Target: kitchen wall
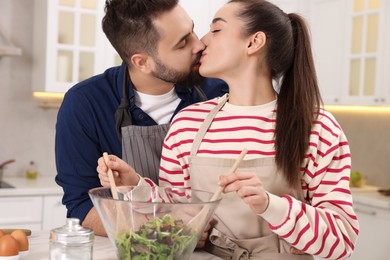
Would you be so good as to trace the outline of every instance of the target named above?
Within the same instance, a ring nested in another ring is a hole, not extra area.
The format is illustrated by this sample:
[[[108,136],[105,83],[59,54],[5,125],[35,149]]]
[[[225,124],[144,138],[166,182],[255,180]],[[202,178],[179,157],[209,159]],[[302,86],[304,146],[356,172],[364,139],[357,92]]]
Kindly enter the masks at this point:
[[[367,184],[368,184],[390,188],[390,110],[377,112],[368,111],[360,112],[355,111],[351,112],[335,111],[331,111],[340,124],[346,135],[350,145],[352,158],[352,170],[359,170],[367,179]]]
[[[54,140],[57,109],[43,109],[38,107],[31,94],[32,50],[33,0],[0,0],[0,31],[17,46],[21,48],[24,53],[19,57],[0,57],[0,126],[0,162],[13,158],[17,161],[6,168],[5,175],[22,175],[31,159],[37,163],[40,174],[55,176]],[[352,155],[353,168],[361,171],[368,178],[368,184],[390,187],[390,113],[364,112],[342,112],[332,111],[344,130],[350,143]]]
[[[0,31],[16,46],[22,49],[22,56],[14,57],[0,57],[0,163],[8,159],[16,159],[15,163],[9,165],[5,170],[5,174],[11,176],[23,174],[30,160],[34,160],[37,165],[39,173],[43,175],[55,175],[54,146],[55,125],[57,110],[45,110],[38,107],[36,102],[32,99],[31,82],[32,60],[33,0],[0,0]],[[0,44],[4,44],[1,40]]]

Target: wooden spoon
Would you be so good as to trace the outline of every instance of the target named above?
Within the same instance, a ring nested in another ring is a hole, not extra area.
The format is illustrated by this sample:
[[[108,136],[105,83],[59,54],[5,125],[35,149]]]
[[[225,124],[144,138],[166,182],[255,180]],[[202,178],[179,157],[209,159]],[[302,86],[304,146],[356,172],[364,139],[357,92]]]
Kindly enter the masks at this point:
[[[108,169],[108,176],[110,184],[111,192],[114,199],[118,200],[119,198],[115,182],[112,171],[108,165],[108,164],[110,160],[108,155],[107,152],[104,152],[103,155],[104,160],[106,165]]]

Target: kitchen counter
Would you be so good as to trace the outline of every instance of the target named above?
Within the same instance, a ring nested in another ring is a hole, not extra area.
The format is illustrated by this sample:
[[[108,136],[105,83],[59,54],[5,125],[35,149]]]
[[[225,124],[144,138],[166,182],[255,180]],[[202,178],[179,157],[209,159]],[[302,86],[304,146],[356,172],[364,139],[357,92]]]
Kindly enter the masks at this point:
[[[36,179],[31,180],[26,178],[20,177],[4,177],[3,181],[13,186],[15,188],[0,188],[0,196],[14,196],[37,195],[59,195],[63,194],[62,188],[56,184],[54,180],[54,176],[40,176]]]
[[[385,196],[376,191],[380,188],[379,187],[372,186],[366,185],[361,188],[351,188],[352,193],[353,197],[353,202],[357,204],[361,204],[375,207],[387,210],[390,210],[390,196]]]
[[[29,238],[30,247],[28,254],[24,259],[29,259],[40,260],[49,259],[49,231],[44,231],[34,232],[34,230]],[[93,260],[115,260],[117,259],[114,248],[108,238],[106,237],[95,236],[95,239],[93,249]],[[195,253],[191,256],[190,260],[217,260],[221,258],[219,258],[206,252],[200,251],[195,251]]]

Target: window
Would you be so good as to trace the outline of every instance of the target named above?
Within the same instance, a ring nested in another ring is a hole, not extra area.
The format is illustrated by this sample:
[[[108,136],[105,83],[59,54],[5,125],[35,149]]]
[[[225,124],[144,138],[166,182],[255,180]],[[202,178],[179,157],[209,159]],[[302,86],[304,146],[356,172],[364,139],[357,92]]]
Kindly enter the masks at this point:
[[[377,82],[379,53],[379,37],[381,13],[381,0],[354,0],[353,4],[352,19],[352,36],[350,50],[349,73],[349,96],[351,97],[366,96],[374,96]]]

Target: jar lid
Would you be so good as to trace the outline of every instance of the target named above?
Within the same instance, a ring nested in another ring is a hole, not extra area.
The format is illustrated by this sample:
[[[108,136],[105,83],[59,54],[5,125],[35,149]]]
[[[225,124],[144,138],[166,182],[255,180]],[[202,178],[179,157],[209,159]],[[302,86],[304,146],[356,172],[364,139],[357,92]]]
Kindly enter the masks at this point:
[[[67,245],[74,245],[88,243],[93,242],[94,236],[93,230],[86,228],[82,227],[79,223],[80,223],[79,219],[75,218],[67,218],[66,223],[64,226],[51,230],[50,235],[50,241],[56,243]]]

